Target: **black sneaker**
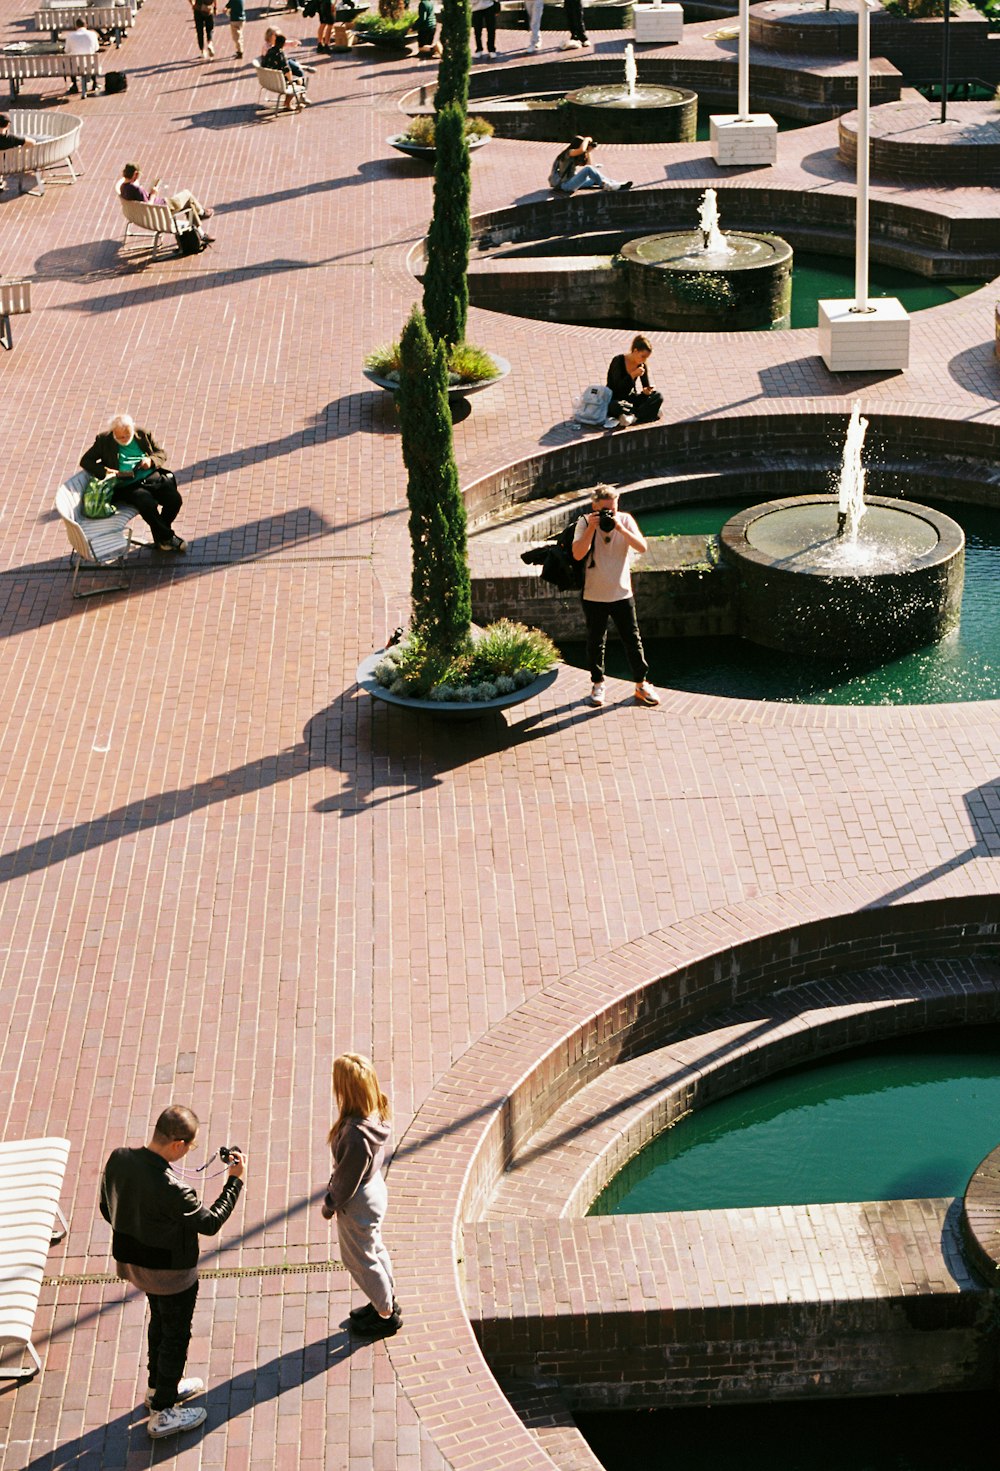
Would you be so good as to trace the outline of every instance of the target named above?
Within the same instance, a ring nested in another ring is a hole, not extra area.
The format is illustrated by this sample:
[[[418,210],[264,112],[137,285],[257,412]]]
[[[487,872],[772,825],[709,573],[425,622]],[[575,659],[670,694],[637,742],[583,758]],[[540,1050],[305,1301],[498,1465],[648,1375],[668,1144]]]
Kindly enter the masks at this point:
[[[349,1314],[350,1319],[354,1322],[362,1321],[374,1317],[378,1317],[377,1311],[370,1302],[363,1306],[351,1310]],[[397,1299],[393,1298],[392,1305],[393,1313],[402,1315]]]
[[[375,1311],[371,1317],[354,1320],[352,1327],[357,1336],[368,1339],[377,1339],[393,1336],[398,1331],[402,1324],[402,1316],[399,1309],[395,1309],[389,1318],[383,1318]]]
[[[623,182],[620,186],[620,191],[627,191],[632,189],[634,181],[630,180]]]

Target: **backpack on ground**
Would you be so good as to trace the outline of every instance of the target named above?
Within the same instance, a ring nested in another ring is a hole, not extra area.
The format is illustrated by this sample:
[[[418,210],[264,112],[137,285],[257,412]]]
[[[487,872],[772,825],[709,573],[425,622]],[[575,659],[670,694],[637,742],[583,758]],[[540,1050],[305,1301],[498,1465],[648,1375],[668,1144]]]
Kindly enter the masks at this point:
[[[540,580],[545,582],[564,592],[583,592],[586,566],[593,556],[592,549],[590,558],[577,559],[573,557],[572,546],[578,518],[575,518],[554,538],[541,547],[533,548],[521,554],[521,560],[529,565],[541,565]]]
[[[128,86],[127,76],[124,72],[113,71],[106,74],[104,80],[104,93],[108,95],[125,92]]]
[[[188,227],[179,231],[176,237],[180,253],[186,256],[200,253],[205,247],[206,243],[198,229]]]
[[[572,418],[578,423],[595,426],[600,424],[602,427],[607,416],[612,397],[611,389],[605,385],[592,385],[584,390],[574,402]]]

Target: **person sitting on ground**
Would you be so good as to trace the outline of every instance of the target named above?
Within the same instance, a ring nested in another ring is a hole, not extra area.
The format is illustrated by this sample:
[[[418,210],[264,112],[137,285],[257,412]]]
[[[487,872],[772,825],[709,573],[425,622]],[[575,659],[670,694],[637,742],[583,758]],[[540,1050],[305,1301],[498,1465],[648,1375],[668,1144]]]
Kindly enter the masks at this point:
[[[203,221],[212,217],[214,210],[199,203],[190,190],[181,189],[166,197],[155,193],[162,180],[155,179],[150,190],[139,183],[140,169],[136,163],[127,163],[123,166],[122,177],[116,189],[122,199],[167,206],[173,216],[189,211],[195,228],[199,230],[206,245],[214,242],[214,236],[207,235],[201,227]]]
[[[286,57],[284,50],[286,39],[282,32],[269,30],[264,37],[272,37],[270,48],[261,57],[261,66],[266,69],[280,71],[291,91],[284,99],[283,106],[287,110],[294,105],[298,108],[309,104],[310,99],[306,95],[306,82],[303,70],[299,63]]]
[[[36,140],[29,137],[17,135],[10,132],[10,117],[5,114],[0,114],[0,164],[2,164],[2,157],[3,151],[20,147],[31,148],[35,146]],[[40,189],[43,184],[41,172],[39,170],[36,174],[36,184]],[[0,191],[5,187],[6,181],[0,168]]]
[[[111,421],[107,431],[99,434],[80,460],[81,467],[97,480],[115,474],[111,492],[115,501],[133,505],[149,527],[157,549],[162,552],[184,553],[188,544],[173,532],[172,526],[182,506],[182,500],[173,474],[167,469],[165,452],[148,430],[136,427],[134,420],[129,414],[117,414]]]
[[[598,188],[609,191],[628,190],[632,188],[632,180],[619,183],[613,180],[600,169],[590,162],[591,150],[596,146],[591,136],[577,135],[556,157],[549,175],[549,185],[551,189],[572,192],[581,188]]]
[[[629,351],[614,357],[609,365],[606,381],[612,395],[604,428],[626,427],[635,423],[649,423],[661,417],[663,397],[651,384],[647,364],[653,348],[648,338],[641,334],[634,337]]]
[[[64,54],[69,55],[89,55],[99,52],[100,43],[98,34],[88,28],[82,15],[75,18],[74,29],[66,34],[64,41]],[[88,77],[73,75],[69,93],[80,91],[83,97],[87,96]],[[97,93],[97,80],[96,75],[89,78],[92,92]],[[83,84],[79,88],[78,81]]]

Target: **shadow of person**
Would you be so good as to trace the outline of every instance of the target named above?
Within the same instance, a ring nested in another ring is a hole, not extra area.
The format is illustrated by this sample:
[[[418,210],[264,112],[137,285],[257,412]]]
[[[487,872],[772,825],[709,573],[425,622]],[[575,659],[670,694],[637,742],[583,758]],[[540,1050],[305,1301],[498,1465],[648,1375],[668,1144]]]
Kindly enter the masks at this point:
[[[994,340],[988,340],[966,349],[948,360],[948,371],[953,380],[968,392],[984,399],[993,407],[1000,399],[997,378],[997,363]]]

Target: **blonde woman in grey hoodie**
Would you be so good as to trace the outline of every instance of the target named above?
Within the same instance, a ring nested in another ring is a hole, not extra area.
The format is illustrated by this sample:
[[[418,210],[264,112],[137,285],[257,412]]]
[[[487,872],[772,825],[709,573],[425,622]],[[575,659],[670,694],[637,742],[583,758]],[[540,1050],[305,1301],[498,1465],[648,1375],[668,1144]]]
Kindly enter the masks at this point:
[[[339,1113],[328,1137],[334,1165],[321,1211],[326,1220],[336,1215],[341,1258],[355,1283],[368,1298],[367,1304],[350,1312],[352,1331],[370,1340],[395,1335],[403,1321],[395,1296],[391,1262],[380,1233],[387,1204],[387,1192],[382,1170],[389,1134],[390,1107],[371,1061],[358,1053],[338,1055],[333,1064],[333,1094]]]

